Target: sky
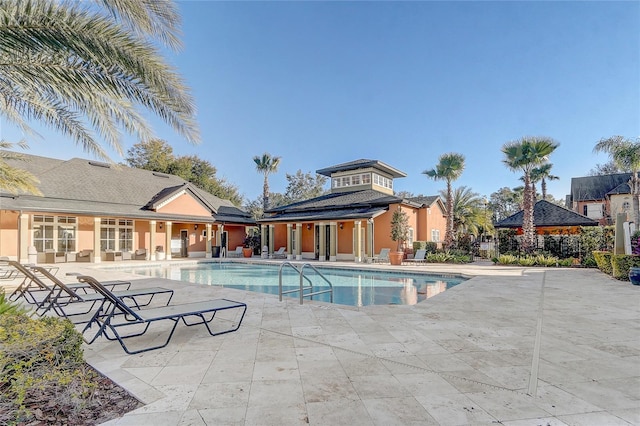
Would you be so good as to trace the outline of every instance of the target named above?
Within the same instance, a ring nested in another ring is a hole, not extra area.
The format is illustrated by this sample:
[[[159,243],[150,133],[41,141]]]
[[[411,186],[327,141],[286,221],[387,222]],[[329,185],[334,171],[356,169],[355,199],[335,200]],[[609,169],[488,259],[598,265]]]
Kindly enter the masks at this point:
[[[466,168],[453,187],[466,186],[483,197],[502,188],[519,186],[521,173],[511,172],[503,163],[502,145],[526,136],[548,136],[561,144],[549,159],[559,180],[548,182],[548,193],[562,199],[569,193],[571,177],[586,176],[596,165],[609,161],[605,154],[593,154],[593,147],[601,138],[618,135],[634,139],[640,136],[640,1],[604,1],[484,1],[270,2],[178,1],[183,20],[183,50],[165,54],[186,80],[196,101],[202,142],[193,146],[153,116],[146,113],[158,137],[170,143],[176,155],[196,155],[217,167],[217,177],[236,185],[246,200],[254,200],[262,194],[263,175],[256,173],[253,157],[265,153],[281,157],[280,169],[269,177],[271,192],[285,192],[286,174],[305,173],[357,159],[379,160],[408,174],[394,181],[394,190],[433,196],[445,187],[443,182],[431,180],[421,172],[436,166],[440,154],[455,152],[466,156]],[[38,127],[42,139],[29,138],[29,153],[63,159],[92,157],[57,133]],[[1,122],[0,139],[14,141],[23,137],[5,121]],[[137,141],[129,137],[123,141],[124,152]],[[120,163],[124,159],[111,151],[111,159]]]

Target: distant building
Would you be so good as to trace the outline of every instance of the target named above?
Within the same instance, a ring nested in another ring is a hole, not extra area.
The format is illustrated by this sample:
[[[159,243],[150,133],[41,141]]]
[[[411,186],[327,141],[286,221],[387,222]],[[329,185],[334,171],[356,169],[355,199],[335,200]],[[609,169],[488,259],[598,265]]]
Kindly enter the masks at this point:
[[[634,217],[632,197],[628,183],[631,177],[631,173],[619,173],[617,174],[592,176],[572,178],[571,183],[571,193],[567,197],[567,207],[574,211],[597,221],[602,225],[610,225],[614,223],[618,213],[626,213],[628,220],[637,222]]]
[[[263,242],[271,253],[284,246],[289,257],[295,259],[317,259],[321,261],[352,260],[360,262],[372,257],[383,248],[396,249],[397,243],[391,240],[391,218],[395,210],[400,209],[408,214],[410,231],[406,246],[411,248],[413,241],[427,241],[442,242],[446,228],[445,207],[439,196],[404,199],[393,195],[394,179],[405,177],[405,173],[377,160],[362,159],[317,170],[317,173],[331,178],[331,193],[319,197],[266,210],[264,218],[259,220]]]
[[[545,200],[538,200],[534,206],[534,222],[537,235],[550,235],[575,234],[579,233],[579,228],[583,226],[598,226],[598,221],[585,216]],[[495,229],[503,229],[508,228],[515,229],[518,235],[522,234],[522,228],[524,213],[522,210],[494,224]]]

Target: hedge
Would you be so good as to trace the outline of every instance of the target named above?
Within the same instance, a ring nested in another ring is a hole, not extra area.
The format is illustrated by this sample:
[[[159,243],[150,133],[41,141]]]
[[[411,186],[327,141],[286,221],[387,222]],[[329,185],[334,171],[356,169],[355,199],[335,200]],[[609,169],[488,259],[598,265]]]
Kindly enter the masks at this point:
[[[596,262],[598,268],[603,272],[609,275],[613,275],[613,271],[611,259],[612,253],[607,251],[593,251],[593,255]]]
[[[619,280],[629,281],[629,272],[631,267],[640,267],[640,255],[625,255],[621,254],[619,255],[611,255],[612,273],[613,277]]]

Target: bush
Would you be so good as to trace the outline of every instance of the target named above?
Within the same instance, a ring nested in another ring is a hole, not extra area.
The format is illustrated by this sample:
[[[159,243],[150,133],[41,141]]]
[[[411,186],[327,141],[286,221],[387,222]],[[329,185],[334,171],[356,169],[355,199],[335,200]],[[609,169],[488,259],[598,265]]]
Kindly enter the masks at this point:
[[[82,337],[75,329],[71,321],[50,317],[32,320],[24,314],[8,314],[0,316],[0,345],[3,349],[0,353],[0,425],[12,422],[17,424],[33,422],[36,418],[31,409],[53,404],[70,419],[83,408],[83,401],[93,390],[95,372],[86,368],[81,347]]]
[[[598,268],[603,272],[611,276],[613,272],[612,267],[611,259],[612,253],[607,251],[593,251],[593,256]]]
[[[519,258],[514,255],[510,254],[502,254],[504,255],[500,255],[497,259],[497,263],[500,264],[507,265],[516,264],[518,263],[518,259]]]
[[[428,241],[415,241],[413,244],[413,249],[415,253],[418,250],[422,249],[426,250],[426,253],[435,253],[437,250],[437,244],[436,242]]]
[[[536,258],[528,256],[525,256],[518,258],[518,264],[521,266],[534,266],[536,263]]]
[[[636,255],[611,255],[612,275],[613,277],[619,280],[629,281],[629,272],[631,267],[640,267],[640,256]]]

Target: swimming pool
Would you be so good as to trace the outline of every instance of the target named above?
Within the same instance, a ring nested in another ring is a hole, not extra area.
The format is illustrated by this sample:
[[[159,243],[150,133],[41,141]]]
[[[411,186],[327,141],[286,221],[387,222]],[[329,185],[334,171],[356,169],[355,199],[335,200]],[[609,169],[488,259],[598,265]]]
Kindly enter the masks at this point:
[[[437,275],[418,273],[324,267],[313,266],[333,284],[333,303],[356,306],[398,304],[412,305],[442,292],[466,280],[462,277]],[[118,268],[118,270],[151,277],[156,277],[258,292],[277,295],[279,288],[279,265],[252,263],[209,262],[188,265],[172,264],[165,266],[148,266],[128,268]],[[284,267],[283,272],[283,290],[299,288],[299,273],[291,267]],[[325,282],[310,268],[305,268],[305,276],[309,277],[318,290],[327,288]],[[330,294],[313,295],[313,300],[330,302]],[[283,297],[299,298],[299,293],[291,293]]]

